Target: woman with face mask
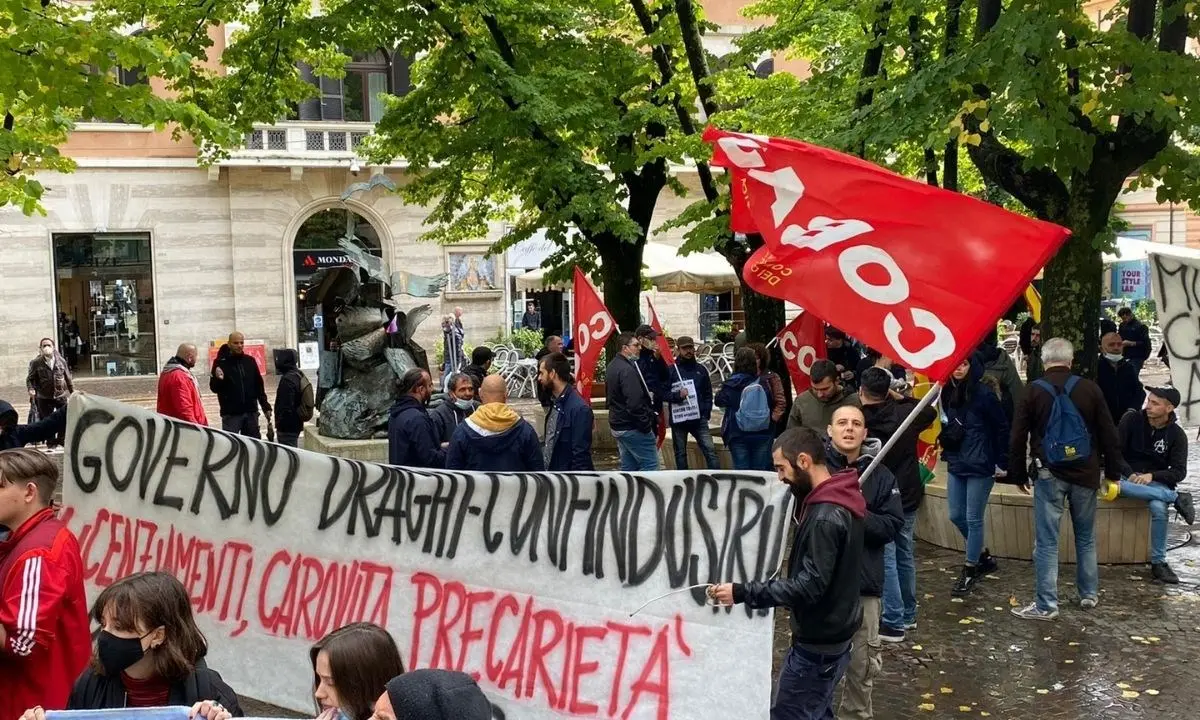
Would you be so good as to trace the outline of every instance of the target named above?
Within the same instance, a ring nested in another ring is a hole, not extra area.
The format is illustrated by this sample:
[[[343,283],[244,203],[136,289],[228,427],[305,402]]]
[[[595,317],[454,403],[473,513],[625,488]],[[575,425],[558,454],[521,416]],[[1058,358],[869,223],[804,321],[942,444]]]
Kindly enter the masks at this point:
[[[313,693],[318,709],[318,720],[367,720],[372,716],[374,702],[382,690],[391,679],[404,673],[404,667],[395,641],[385,629],[373,623],[361,622],[348,625],[333,631],[312,646],[309,654],[313,669]]]
[[[237,696],[216,671],[207,667],[203,659],[208,651],[205,639],[196,625],[187,591],[173,575],[161,572],[133,574],[112,584],[99,595],[92,610],[92,618],[99,626],[91,662],[77,680],[68,701],[68,710],[94,710],[133,707],[190,706],[189,717],[195,720],[223,720],[242,715]],[[45,720],[44,710],[39,707],[26,711],[21,720]]]

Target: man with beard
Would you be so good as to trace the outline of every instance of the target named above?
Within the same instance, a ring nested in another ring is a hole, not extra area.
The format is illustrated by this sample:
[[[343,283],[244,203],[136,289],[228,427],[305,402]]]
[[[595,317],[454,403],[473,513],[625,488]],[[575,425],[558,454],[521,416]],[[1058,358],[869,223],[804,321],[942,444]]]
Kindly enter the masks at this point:
[[[786,579],[710,586],[709,595],[719,605],[743,603],[752,608],[789,607],[793,643],[783,664],[770,716],[772,720],[815,720],[833,717],[833,692],[849,664],[851,640],[863,622],[859,592],[859,575],[863,551],[866,504],[859,488],[857,470],[851,468],[832,474],[826,464],[826,451],[821,435],[809,428],[789,428],[773,444],[773,461],[780,480],[787,485],[799,503],[794,512],[797,525]]]
[[[874,680],[883,668],[880,632],[881,603],[884,581],[884,548],[895,541],[904,523],[903,507],[893,474],[885,464],[881,464],[859,485],[867,505],[864,520],[864,545],[859,579],[863,620],[852,641],[851,653],[838,718],[867,720],[873,717],[872,693]],[[848,405],[835,411],[826,442],[827,467],[834,473],[845,468],[856,469],[860,479],[882,447],[878,439],[867,439],[867,428],[863,410]]]
[[[157,412],[169,417],[207,427],[208,422],[196,380],[192,371],[197,360],[198,350],[194,344],[184,343],[178,347],[176,355],[166,363],[159,377],[157,399]]]

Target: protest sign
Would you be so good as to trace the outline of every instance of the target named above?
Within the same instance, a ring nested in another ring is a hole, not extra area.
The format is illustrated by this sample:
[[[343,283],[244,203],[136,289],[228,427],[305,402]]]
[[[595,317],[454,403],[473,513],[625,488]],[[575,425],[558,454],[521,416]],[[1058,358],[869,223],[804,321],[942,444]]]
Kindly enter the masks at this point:
[[[64,517],[80,538],[88,596],[133,572],[161,570],[175,574],[186,586],[211,649],[207,661],[241,694],[302,712],[312,711],[308,648],[325,634],[350,622],[369,621],[385,625],[397,641],[407,668],[447,668],[472,673],[505,718],[767,718],[771,683],[772,616],[768,611],[706,607],[702,583],[764,579],[779,568],[788,521],[788,493],[772,474],[728,471],[655,473],[469,473],[389,467],[302,451],[173,420],[116,401],[76,393],[70,401],[64,472]],[[646,601],[669,594],[631,616]]]
[[[687,389],[687,395],[681,403],[674,403],[670,404],[672,425],[701,419],[698,397],[694,380],[690,380],[679,381],[672,384],[672,392],[677,393],[682,389]]]
[[[1167,349],[1173,385],[1181,394],[1181,402],[1176,411],[1182,423],[1193,424],[1200,420],[1200,346],[1200,251],[1193,249],[1149,244],[1152,291],[1155,302],[1158,320]]]

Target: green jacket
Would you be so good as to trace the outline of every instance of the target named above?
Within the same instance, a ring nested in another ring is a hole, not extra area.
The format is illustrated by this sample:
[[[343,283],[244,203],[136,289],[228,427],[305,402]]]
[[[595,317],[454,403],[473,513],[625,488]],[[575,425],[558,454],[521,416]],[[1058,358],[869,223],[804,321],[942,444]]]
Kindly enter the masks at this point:
[[[822,436],[826,435],[827,429],[831,423],[834,412],[839,408],[845,406],[861,407],[858,394],[843,387],[831,400],[823,402],[817,398],[812,389],[800,394],[795,400],[788,421],[787,427],[809,427]]]

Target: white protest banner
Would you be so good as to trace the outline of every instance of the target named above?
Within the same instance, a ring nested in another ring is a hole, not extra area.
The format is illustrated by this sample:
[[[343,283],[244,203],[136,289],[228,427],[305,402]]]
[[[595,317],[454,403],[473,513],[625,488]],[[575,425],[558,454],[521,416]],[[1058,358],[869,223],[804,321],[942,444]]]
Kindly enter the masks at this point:
[[[1200,250],[1147,243],[1150,258],[1152,291],[1159,323],[1168,352],[1173,386],[1181,393],[1181,404],[1176,410],[1181,422],[1191,424],[1200,421],[1200,411],[1196,408],[1200,403]]]
[[[771,685],[772,616],[768,611],[706,607],[703,588],[671,594],[630,615],[649,599],[699,583],[765,579],[779,567],[788,523],[788,493],[771,473],[734,472],[490,474],[407,469],[347,460],[250,439],[166,418],[119,402],[77,393],[70,399],[64,473],[65,518],[80,538],[89,597],[131,572],[170,571],[186,585],[210,646],[209,661],[239,694],[312,713],[309,646],[329,632],[353,621],[375,621],[393,633],[407,668],[434,667],[472,672],[501,714],[510,719],[581,717],[637,719],[767,718]]]
[[[680,388],[687,388],[687,396],[682,403],[671,403],[671,420],[672,424],[680,423],[695,420],[699,420],[701,416],[696,388],[694,380],[684,380],[686,381],[672,383],[672,392],[678,392]]]

